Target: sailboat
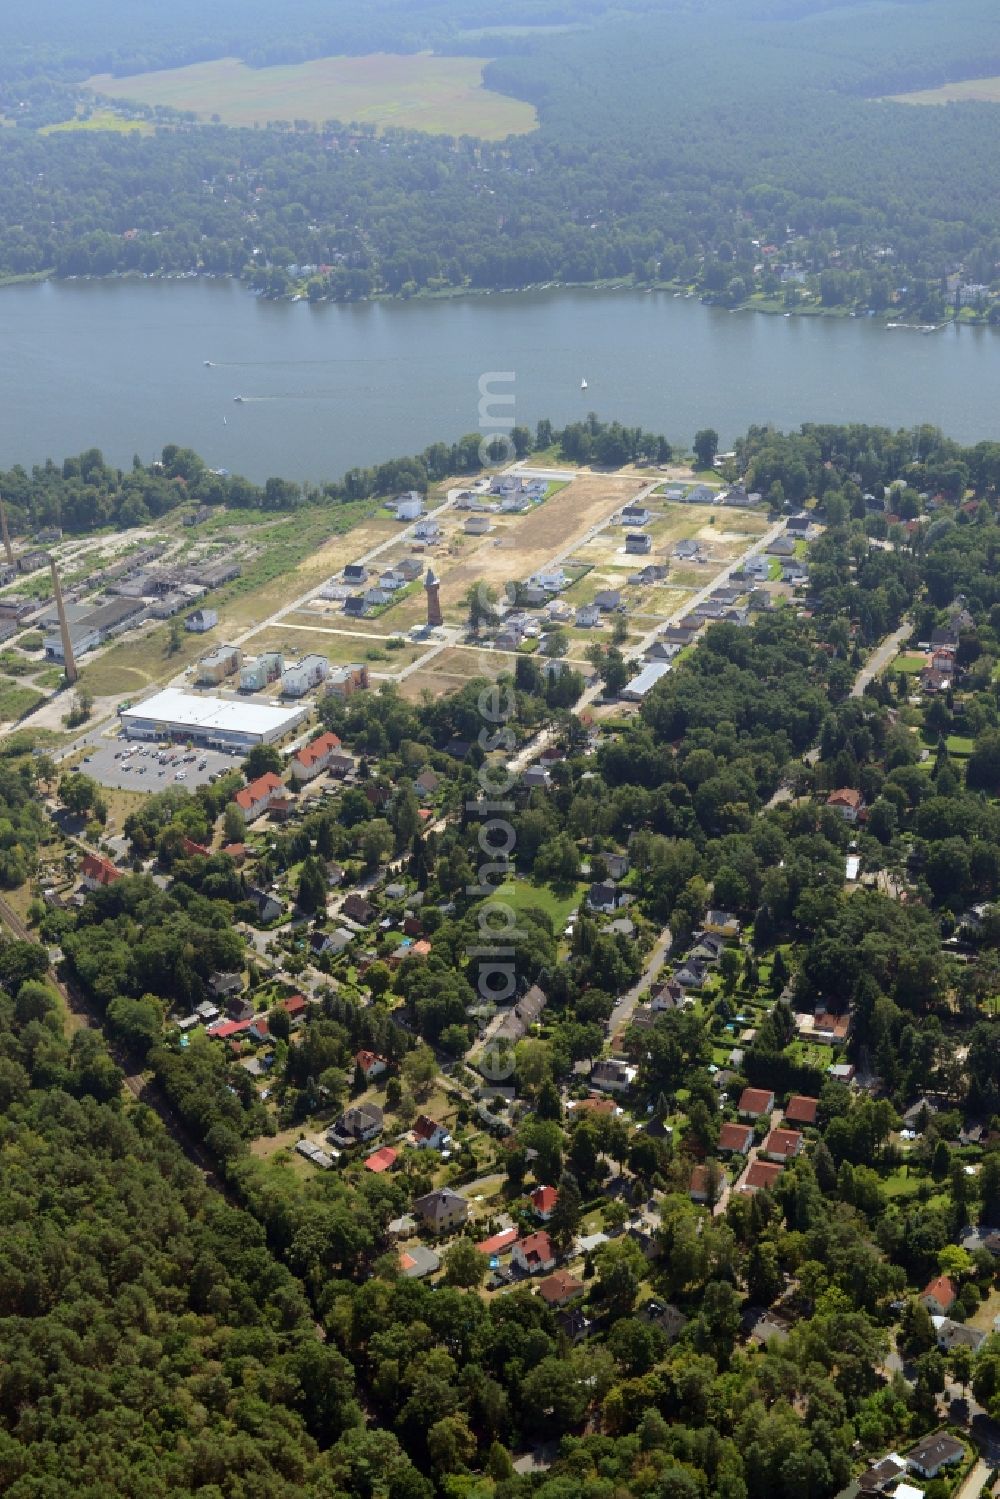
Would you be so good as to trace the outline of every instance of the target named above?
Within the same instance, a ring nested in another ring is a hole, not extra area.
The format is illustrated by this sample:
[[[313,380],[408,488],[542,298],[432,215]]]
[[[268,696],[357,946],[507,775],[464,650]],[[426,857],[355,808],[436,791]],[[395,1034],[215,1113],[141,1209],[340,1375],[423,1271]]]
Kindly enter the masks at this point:
[[[213,367],[212,361],[208,360],[203,360],[204,367],[209,368]]]
[[[588,390],[588,382],[586,378],[582,378],[580,387],[582,391]]]

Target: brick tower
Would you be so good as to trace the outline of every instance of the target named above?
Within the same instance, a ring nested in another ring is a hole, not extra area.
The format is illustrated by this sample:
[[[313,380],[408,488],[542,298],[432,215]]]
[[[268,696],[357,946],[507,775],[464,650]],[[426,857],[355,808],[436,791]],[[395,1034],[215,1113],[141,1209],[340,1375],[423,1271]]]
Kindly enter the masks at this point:
[[[440,583],[434,573],[432,568],[428,568],[424,585],[427,597],[427,628],[442,626],[443,622],[440,600]]]

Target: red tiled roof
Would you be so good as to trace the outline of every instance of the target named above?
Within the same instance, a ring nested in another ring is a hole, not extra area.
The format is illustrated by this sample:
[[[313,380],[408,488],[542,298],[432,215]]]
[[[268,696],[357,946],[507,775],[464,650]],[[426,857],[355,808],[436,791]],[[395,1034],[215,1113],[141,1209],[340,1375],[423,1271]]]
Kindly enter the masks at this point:
[[[551,1212],[558,1200],[558,1190],[546,1185],[538,1187],[530,1194],[532,1205],[538,1213],[544,1213]]]
[[[209,1027],[208,1034],[217,1039],[227,1039],[235,1035],[247,1032],[254,1023],[253,1019],[242,1021],[224,1021]]]
[[[184,835],[181,841],[181,846],[184,853],[189,857],[201,856],[202,857],[209,857],[211,852],[209,848]]]
[[[496,1255],[511,1247],[518,1237],[518,1231],[515,1227],[493,1235],[476,1244],[477,1250],[487,1255]]]
[[[328,754],[341,746],[341,741],[337,735],[328,731],[321,735],[299,750],[295,756],[295,760],[304,768],[309,769]]]
[[[690,1195],[707,1195],[707,1168],[704,1164],[694,1166],[691,1175],[689,1189]]]
[[[859,809],[862,802],[861,792],[852,788],[841,788],[830,793],[827,799],[827,806],[846,806]]]
[[[235,793],[234,800],[244,812],[250,810],[254,805],[263,800],[283,785],[281,778],[273,772],[267,772]]]
[[[801,1095],[794,1095],[789,1100],[784,1110],[784,1118],[793,1122],[812,1125],[816,1122],[818,1103],[817,1099]]]
[[[413,1133],[419,1139],[430,1140],[441,1127],[427,1115],[419,1115],[413,1127]]]
[[[768,1090],[747,1087],[742,1093],[739,1102],[739,1111],[744,1113],[763,1114],[770,1108],[773,1094]]]
[[[749,1189],[770,1188],[774,1185],[783,1170],[781,1163],[756,1160],[750,1166],[742,1184],[743,1189]]]
[[[719,1150],[736,1150],[745,1151],[748,1147],[748,1143],[753,1137],[752,1127],[748,1125],[729,1122],[722,1125],[719,1136]]]
[[[957,1290],[951,1279],[946,1276],[938,1276],[929,1282],[921,1293],[921,1297],[933,1297],[942,1307],[950,1307],[957,1298]]]
[[[777,1128],[770,1131],[764,1143],[764,1151],[770,1155],[778,1155],[788,1158],[794,1157],[801,1148],[802,1137],[799,1131]]]
[[[297,994],[290,997],[282,1002],[282,1008],[291,1016],[293,1016],[304,1013],[307,1008],[307,1001],[301,994]]]
[[[585,1284],[565,1270],[557,1270],[547,1277],[538,1284],[538,1293],[549,1305],[558,1305],[583,1291]]]
[[[612,1098],[589,1096],[575,1102],[573,1106],[574,1110],[597,1114],[608,1115],[615,1113],[617,1107]]]
[[[519,1242],[519,1246],[524,1257],[529,1262],[543,1263],[554,1258],[554,1252],[549,1235],[542,1230],[522,1238]]]
[[[389,1169],[398,1160],[398,1152],[389,1146],[382,1146],[364,1161],[365,1168],[377,1174],[381,1173]]]
[[[247,849],[245,843],[239,842],[229,843],[223,846],[221,852],[227,855],[235,861],[239,861],[245,858],[247,853]]]
[[[86,853],[82,862],[82,872],[86,877],[103,886],[108,886],[123,878],[122,872],[117,869],[110,861],[103,856],[91,853]]]
[[[385,1063],[385,1059],[372,1051],[363,1049],[355,1053],[355,1062],[360,1067],[363,1072],[367,1073],[372,1066],[380,1062]]]

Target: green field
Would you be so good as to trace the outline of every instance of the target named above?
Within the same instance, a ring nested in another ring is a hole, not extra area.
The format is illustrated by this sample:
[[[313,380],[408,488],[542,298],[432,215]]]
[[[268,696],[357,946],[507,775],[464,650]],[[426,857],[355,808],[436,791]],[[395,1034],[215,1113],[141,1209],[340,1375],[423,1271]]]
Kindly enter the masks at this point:
[[[103,74],[90,77],[86,86],[103,97],[193,112],[206,121],[216,117],[226,125],[245,126],[303,119],[315,124],[336,120],[454,135],[468,134],[491,140],[533,130],[538,123],[533,106],[486,89],[481,81],[485,58],[381,54],[358,57],[329,57],[301,64],[254,69],[234,58],[124,77]]]
[[[146,121],[129,119],[107,108],[99,108],[86,115],[80,115],[70,120],[42,128],[39,134],[50,134],[71,131],[128,133],[132,132],[144,135],[153,134],[154,126]]]
[[[581,886],[564,895],[558,894],[546,885],[536,884],[520,879],[513,879],[498,887],[492,899],[510,906],[515,913],[533,907],[543,910],[550,918],[557,935],[561,933],[571,910],[579,904],[585,886]]]

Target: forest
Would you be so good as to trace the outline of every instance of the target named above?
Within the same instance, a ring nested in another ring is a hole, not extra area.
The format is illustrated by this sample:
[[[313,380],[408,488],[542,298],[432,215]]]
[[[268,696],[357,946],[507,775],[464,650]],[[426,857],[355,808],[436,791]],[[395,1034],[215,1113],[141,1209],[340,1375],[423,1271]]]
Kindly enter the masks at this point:
[[[988,104],[919,109],[881,101],[887,92],[1000,70],[1000,20],[987,0],[921,0],[901,8],[854,7],[848,28],[839,8],[716,0],[706,7],[635,7],[611,20],[596,3],[584,24],[557,34],[517,30],[518,11],[504,15],[514,31],[487,70],[487,84],[535,103],[543,123],[536,133],[494,145],[388,131],[382,138],[343,122],[316,131],[291,124],[245,131],[164,119],[149,139],[95,131],[40,135],[32,126],[73,111],[73,53],[51,54],[53,73],[30,82],[0,71],[0,101],[23,126],[0,140],[0,273],[90,275],[200,271],[238,276],[271,297],[302,288],[313,298],[349,299],[456,288],[489,289],[622,278],[696,285],[706,297],[738,306],[754,293],[796,300],[803,274],[826,306],[879,311],[894,304],[932,321],[950,306],[943,280],[955,271],[988,288],[995,278],[1000,229],[995,206],[1000,112]],[[412,13],[424,39],[444,27],[460,46],[462,8],[440,6]],[[86,66],[153,66],[185,54],[158,29],[160,57],[89,55]],[[335,40],[345,50],[383,43],[399,20],[398,5],[364,12],[373,40]],[[219,12],[215,42],[199,43],[198,56],[236,46]],[[560,8],[525,4],[525,18],[559,24]]]

